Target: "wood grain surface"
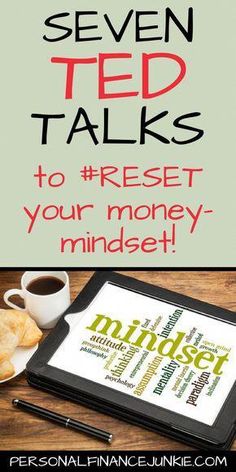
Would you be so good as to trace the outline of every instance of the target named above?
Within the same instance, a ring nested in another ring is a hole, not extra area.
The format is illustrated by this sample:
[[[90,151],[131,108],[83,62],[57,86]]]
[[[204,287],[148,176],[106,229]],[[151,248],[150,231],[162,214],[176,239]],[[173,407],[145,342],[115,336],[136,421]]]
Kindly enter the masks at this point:
[[[129,424],[71,402],[60,399],[54,396],[28,386],[24,373],[17,377],[0,385],[0,449],[5,450],[53,450],[92,450],[96,449],[103,450],[108,449],[119,450],[188,450],[192,448],[163,436]],[[235,289],[236,285],[236,272],[231,271],[120,271],[122,273],[175,291],[235,311],[236,307]],[[23,412],[12,407],[11,402],[14,397],[26,400],[111,432],[114,436],[112,446],[82,434],[61,427]],[[4,292],[8,289],[20,286],[21,271],[0,271],[0,307],[6,308],[3,299]],[[72,301],[92,275],[94,271],[69,271]],[[236,440],[232,449],[236,449]]]

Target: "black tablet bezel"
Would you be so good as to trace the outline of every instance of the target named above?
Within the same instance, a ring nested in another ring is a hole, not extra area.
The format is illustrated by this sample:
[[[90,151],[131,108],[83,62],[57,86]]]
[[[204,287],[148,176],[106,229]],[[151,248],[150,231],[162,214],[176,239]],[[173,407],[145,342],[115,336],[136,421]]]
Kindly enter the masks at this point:
[[[43,378],[49,385],[55,383],[61,386],[65,385],[67,390],[78,391],[78,398],[80,394],[96,399],[97,403],[110,405],[146,419],[161,425],[166,429],[170,428],[183,436],[195,438],[196,442],[205,442],[210,447],[224,447],[235,432],[236,420],[236,382],[235,382],[214,423],[210,426],[198,421],[136,398],[114,389],[48,365],[48,362],[68,333],[70,328],[64,318],[68,314],[81,312],[89,305],[105,283],[109,282],[129,290],[135,291],[144,295],[161,300],[221,321],[236,325],[236,317],[233,312],[147,283],[110,271],[100,271],[95,273],[69,308],[61,318],[57,325],[40,346],[27,365],[27,377]]]

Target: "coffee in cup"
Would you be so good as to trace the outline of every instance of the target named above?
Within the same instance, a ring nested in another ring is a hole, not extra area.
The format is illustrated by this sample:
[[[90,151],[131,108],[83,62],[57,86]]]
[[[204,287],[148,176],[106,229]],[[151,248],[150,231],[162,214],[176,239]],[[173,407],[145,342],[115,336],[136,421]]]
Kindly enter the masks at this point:
[[[70,299],[69,278],[67,273],[63,271],[26,271],[21,278],[21,289],[12,289],[7,291],[4,295],[4,300],[6,304],[15,309],[29,312],[32,317],[40,328],[50,328],[54,327],[59,318],[70,305]],[[24,300],[25,308],[22,308],[13,303],[9,298],[14,295],[19,295]]]

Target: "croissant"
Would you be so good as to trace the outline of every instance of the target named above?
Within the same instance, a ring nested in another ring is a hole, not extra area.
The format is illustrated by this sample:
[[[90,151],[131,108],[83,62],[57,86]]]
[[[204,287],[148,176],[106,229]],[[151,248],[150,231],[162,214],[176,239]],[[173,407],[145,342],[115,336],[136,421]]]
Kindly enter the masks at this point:
[[[10,360],[11,357],[14,351],[17,346],[26,347],[31,347],[38,343],[42,336],[42,332],[37,326],[34,320],[25,312],[14,310],[6,310],[0,309],[0,381],[10,377],[14,374],[14,368]]]
[[[15,371],[13,364],[8,360],[4,360],[4,361],[0,363],[0,380],[4,380],[14,375]]]

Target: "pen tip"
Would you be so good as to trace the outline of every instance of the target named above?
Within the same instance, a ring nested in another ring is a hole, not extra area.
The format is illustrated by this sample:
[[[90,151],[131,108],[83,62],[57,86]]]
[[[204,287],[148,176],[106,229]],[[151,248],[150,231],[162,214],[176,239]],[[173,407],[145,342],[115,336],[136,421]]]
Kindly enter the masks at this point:
[[[16,406],[18,402],[18,399],[13,399],[12,402],[13,405]]]

